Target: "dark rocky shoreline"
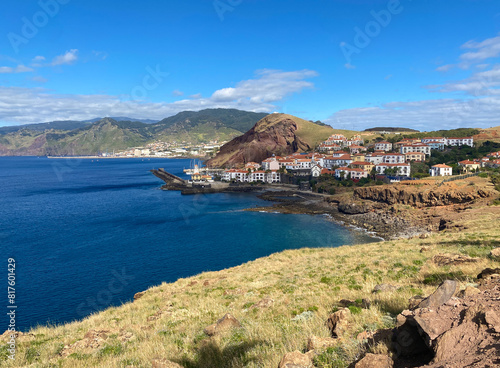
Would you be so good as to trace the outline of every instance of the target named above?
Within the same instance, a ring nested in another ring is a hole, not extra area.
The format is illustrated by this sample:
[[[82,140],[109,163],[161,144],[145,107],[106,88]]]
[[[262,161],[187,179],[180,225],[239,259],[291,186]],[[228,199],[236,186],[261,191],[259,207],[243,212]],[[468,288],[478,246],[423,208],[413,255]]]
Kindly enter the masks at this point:
[[[419,221],[406,217],[404,213],[394,213],[387,205],[368,203],[364,205],[359,205],[353,202],[343,203],[332,200],[330,196],[299,191],[267,191],[257,196],[261,199],[274,202],[274,206],[248,208],[247,211],[254,211],[277,212],[287,214],[307,214],[314,215],[325,214],[331,216],[332,221],[345,225],[363,229],[383,239],[409,238],[416,236],[422,236],[439,229],[435,222]]]

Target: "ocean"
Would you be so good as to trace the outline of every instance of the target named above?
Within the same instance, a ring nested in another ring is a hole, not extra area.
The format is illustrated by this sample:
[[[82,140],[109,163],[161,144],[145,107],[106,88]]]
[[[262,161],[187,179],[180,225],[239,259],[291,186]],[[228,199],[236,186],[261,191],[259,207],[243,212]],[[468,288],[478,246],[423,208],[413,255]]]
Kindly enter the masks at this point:
[[[3,275],[0,280],[5,306],[8,302],[8,258],[15,262],[14,304],[16,308],[16,330],[25,331],[36,325],[58,324],[80,319],[94,312],[132,300],[134,294],[152,286],[209,271],[224,269],[284,250],[306,247],[331,247],[377,241],[366,234],[348,229],[329,221],[325,216],[291,215],[242,211],[249,207],[272,205],[251,194],[218,194],[187,196],[159,189],[163,182],[152,175],[149,170],[161,167],[184,178],[183,169],[190,167],[190,160],[157,159],[54,159],[31,157],[0,157],[0,241]],[[2,313],[4,325],[0,332],[8,329],[7,313]]]

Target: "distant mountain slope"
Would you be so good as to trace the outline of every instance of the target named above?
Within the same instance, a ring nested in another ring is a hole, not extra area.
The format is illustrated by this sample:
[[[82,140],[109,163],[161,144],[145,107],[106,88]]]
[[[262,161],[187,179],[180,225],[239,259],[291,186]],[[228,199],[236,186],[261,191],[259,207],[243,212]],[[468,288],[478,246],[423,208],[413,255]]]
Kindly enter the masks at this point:
[[[231,109],[210,109],[197,112],[189,111],[183,112],[154,124],[147,124],[137,121],[120,121],[110,118],[101,119],[93,123],[89,122],[65,121],[0,128],[0,155],[82,155],[95,154],[99,152],[117,150],[140,146],[156,141],[201,143],[215,140],[222,141],[230,140],[249,129],[266,114],[249,112]]]
[[[94,118],[94,119],[79,121],[72,120],[56,121],[42,123],[0,127],[0,135],[18,131],[23,129],[27,129],[35,131],[43,131],[55,129],[56,130],[63,130],[68,131],[85,127],[90,125],[105,118]],[[148,119],[136,119],[125,117],[111,117],[109,118],[119,122],[124,121],[128,121],[139,122],[147,124],[153,124],[159,121]]]
[[[274,154],[279,155],[285,155],[301,151],[307,151],[312,149],[335,132],[332,127],[325,125],[320,125],[291,115],[283,114],[272,114],[265,117],[255,124],[255,126],[243,135],[235,138],[222,147],[219,153],[212,159],[207,161],[207,165],[214,167],[228,167],[241,165],[250,161],[260,162],[266,158]]]
[[[192,140],[200,142],[204,142],[212,140],[224,141],[229,140],[247,131],[259,120],[269,114],[243,111],[234,109],[206,109],[197,112],[193,111],[185,111],[162,120],[156,124],[151,126],[153,131],[160,139],[168,141],[174,138],[178,141],[183,141]]]
[[[42,132],[46,130],[50,130],[54,129],[59,130],[63,130],[67,131],[81,128],[87,126],[91,125],[91,122],[85,121],[77,121],[68,120],[64,121],[55,121],[43,123],[21,125],[0,127],[0,135],[19,131],[28,129],[29,130]]]
[[[55,130],[48,130],[41,132],[25,129],[5,135],[0,136],[0,155],[88,155],[97,153],[105,150],[124,149],[128,147],[139,146],[148,141],[151,137],[147,131],[143,127],[144,123],[138,123],[118,122],[109,118],[105,118],[93,124],[77,129],[69,131]]]

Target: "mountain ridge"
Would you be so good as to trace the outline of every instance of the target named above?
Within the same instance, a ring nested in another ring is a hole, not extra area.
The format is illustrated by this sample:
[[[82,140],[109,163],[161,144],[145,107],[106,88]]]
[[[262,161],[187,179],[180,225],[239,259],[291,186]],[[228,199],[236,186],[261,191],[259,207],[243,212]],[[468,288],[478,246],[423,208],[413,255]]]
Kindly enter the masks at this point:
[[[141,146],[155,141],[203,143],[216,140],[221,141],[229,140],[243,133],[251,127],[266,114],[232,109],[207,109],[199,111],[188,111],[182,112],[153,124],[148,124],[137,121],[117,120],[110,118],[104,118],[92,123],[88,122],[64,121],[21,126],[16,129],[9,127],[0,128],[0,155],[90,155],[105,151],[120,150]]]

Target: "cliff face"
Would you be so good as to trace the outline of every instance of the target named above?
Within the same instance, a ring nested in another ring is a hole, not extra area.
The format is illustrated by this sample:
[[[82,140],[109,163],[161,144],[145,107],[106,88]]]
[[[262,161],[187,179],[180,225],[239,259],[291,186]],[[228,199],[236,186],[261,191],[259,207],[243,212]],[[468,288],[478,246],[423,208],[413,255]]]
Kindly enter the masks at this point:
[[[478,199],[490,197],[495,194],[484,188],[477,188],[474,186],[457,187],[452,185],[444,185],[440,187],[434,186],[429,186],[429,188],[423,190],[416,187],[392,185],[394,186],[368,187],[356,188],[354,192],[354,198],[359,199],[363,199],[385,203],[390,205],[397,204],[409,205],[415,207],[427,207],[442,206],[472,202]]]
[[[266,158],[274,154],[279,155],[286,155],[300,151],[306,151],[311,149],[320,141],[326,139],[333,129],[331,127],[323,126],[294,117],[290,115],[280,114],[271,114],[262,119],[251,129],[243,135],[235,138],[231,141],[223,146],[217,156],[207,162],[208,166],[227,167],[235,166],[249,162],[260,162]],[[314,137],[310,132],[314,130],[318,131]]]

